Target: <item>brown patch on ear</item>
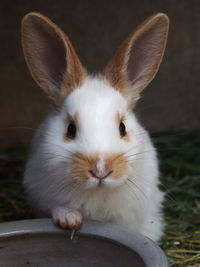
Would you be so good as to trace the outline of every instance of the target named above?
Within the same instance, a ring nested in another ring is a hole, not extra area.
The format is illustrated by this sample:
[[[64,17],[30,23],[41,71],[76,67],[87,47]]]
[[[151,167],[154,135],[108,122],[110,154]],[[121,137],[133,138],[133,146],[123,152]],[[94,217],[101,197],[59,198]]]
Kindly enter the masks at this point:
[[[154,15],[149,18],[141,25],[133,31],[130,35],[121,45],[113,57],[108,64],[103,73],[107,80],[108,80],[112,87],[121,92],[125,97],[129,96],[130,103],[128,104],[131,109],[135,104],[137,102],[140,91],[144,89],[151,81],[154,77],[157,72],[163,56],[166,44],[168,32],[169,20],[165,14],[159,13]]]
[[[32,77],[36,82],[48,95],[54,102],[56,106],[60,106],[64,98],[72,91],[83,82],[86,75],[86,72],[82,66],[76,53],[69,39],[60,28],[46,17],[38,13],[29,13],[22,19],[22,43],[25,59]]]
[[[74,140],[69,138],[66,135],[67,128],[70,122],[73,122],[75,124],[76,128],[76,130],[77,134],[80,130],[80,127],[79,116],[78,112],[74,112],[76,113],[72,116],[69,114],[67,114],[65,122],[66,127],[65,125],[65,127],[66,131],[65,129],[64,141],[67,142],[71,142]]]
[[[124,44],[120,46],[120,47],[117,51],[117,52],[114,56],[109,62],[107,66],[103,72],[103,74],[109,82],[112,87],[120,92],[125,96],[128,96],[128,92],[127,88],[129,87],[128,78],[126,73],[124,69],[124,64],[125,66],[124,60],[125,62],[124,56],[124,52],[126,45]]]
[[[128,102],[128,109],[131,110],[135,107],[137,102],[139,98],[140,97],[132,97]]]
[[[63,95],[64,98],[70,94],[73,90],[82,84],[87,75],[86,71],[85,70],[82,66],[76,53],[68,38],[66,37],[68,41],[68,47],[67,60],[69,63],[69,67],[68,65],[67,71],[64,76],[64,80],[63,87],[61,91]]]

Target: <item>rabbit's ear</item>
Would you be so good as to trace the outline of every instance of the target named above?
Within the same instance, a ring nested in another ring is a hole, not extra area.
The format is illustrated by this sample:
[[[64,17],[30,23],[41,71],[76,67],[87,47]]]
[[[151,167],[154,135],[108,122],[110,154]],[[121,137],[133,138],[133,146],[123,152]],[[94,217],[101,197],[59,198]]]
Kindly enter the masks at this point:
[[[22,25],[22,45],[26,61],[33,78],[37,83],[49,96],[55,103],[56,105],[60,105],[63,99],[76,87],[82,82],[86,74],[72,45],[67,36],[52,22],[44,16],[38,13],[29,13],[23,18]]]
[[[152,16],[148,19],[131,34],[122,44],[119,48],[116,53],[107,66],[104,72],[104,74],[111,84],[111,85],[122,93],[129,97],[130,107],[132,107],[139,97],[139,93],[149,84],[154,77],[158,69],[162,59],[166,44],[168,32],[169,22],[168,18],[165,14],[159,13]]]

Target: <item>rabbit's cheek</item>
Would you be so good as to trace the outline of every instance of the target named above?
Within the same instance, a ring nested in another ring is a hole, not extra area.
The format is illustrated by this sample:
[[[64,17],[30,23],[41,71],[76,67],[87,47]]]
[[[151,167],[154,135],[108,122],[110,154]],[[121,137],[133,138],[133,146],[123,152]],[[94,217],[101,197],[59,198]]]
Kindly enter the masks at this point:
[[[106,160],[106,164],[108,167],[108,169],[111,169],[113,171],[110,177],[114,180],[118,180],[121,179],[127,174],[128,170],[128,162],[124,154],[117,154],[109,155]]]

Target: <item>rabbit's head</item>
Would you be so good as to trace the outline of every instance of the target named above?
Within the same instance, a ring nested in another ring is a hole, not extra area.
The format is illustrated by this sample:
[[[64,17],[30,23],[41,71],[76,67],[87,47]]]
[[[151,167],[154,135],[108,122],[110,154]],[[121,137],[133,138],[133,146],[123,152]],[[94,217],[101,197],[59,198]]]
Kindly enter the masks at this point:
[[[128,177],[130,164],[134,164],[133,156],[140,153],[143,140],[140,127],[132,113],[133,108],[139,98],[140,92],[148,85],[155,75],[161,62],[166,44],[169,22],[167,16],[161,13],[154,15],[148,19],[125,40],[102,73],[95,76],[88,75],[81,63],[69,39],[55,24],[41,14],[35,13],[29,13],[24,17],[22,25],[22,43],[26,61],[33,78],[52,100],[57,107],[57,113],[49,119],[49,125],[46,129],[47,142],[46,147],[54,156],[55,161],[66,161],[66,178],[72,179],[78,183],[88,188],[105,187],[115,187],[121,185]],[[52,147],[56,147],[55,154]]]

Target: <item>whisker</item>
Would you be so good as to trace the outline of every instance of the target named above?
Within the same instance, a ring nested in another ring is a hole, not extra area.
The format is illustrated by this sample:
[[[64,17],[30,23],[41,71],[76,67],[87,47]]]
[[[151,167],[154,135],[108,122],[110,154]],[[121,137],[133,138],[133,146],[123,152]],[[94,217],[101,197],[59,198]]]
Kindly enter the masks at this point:
[[[177,199],[175,197],[170,191],[171,190],[167,188],[166,185],[164,185],[160,180],[159,183],[162,187],[164,187],[166,195],[167,198],[175,203],[177,203]]]
[[[138,186],[136,182],[135,182],[129,178],[126,180],[130,182],[135,186],[136,186],[138,190],[142,193],[144,197],[148,200],[148,198],[146,194],[144,192],[140,187],[141,186]]]
[[[125,157],[127,158],[138,155],[144,154],[149,152],[153,152],[156,150],[153,149],[149,150],[143,151],[130,155]]]
[[[124,154],[125,153],[121,153],[115,157],[114,158],[111,162],[112,164],[113,162],[114,161],[123,156]]]
[[[133,193],[131,189],[130,188],[130,184],[126,183],[128,182],[126,180],[125,185],[127,185],[126,190],[127,188],[128,192],[131,196],[131,198],[132,196],[134,200],[134,197],[141,206],[141,209],[143,205],[141,204],[143,203],[139,197],[138,196],[135,190],[133,195]]]
[[[166,197],[169,197],[167,198],[173,201],[173,202],[177,203],[177,201],[174,195],[172,195],[169,189],[160,181],[159,180],[159,184],[165,188]],[[146,182],[148,185],[152,185],[151,184],[149,180],[145,180],[145,184]],[[141,179],[143,177],[137,174],[137,177]]]

